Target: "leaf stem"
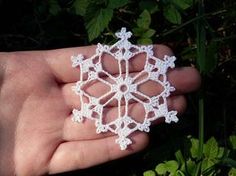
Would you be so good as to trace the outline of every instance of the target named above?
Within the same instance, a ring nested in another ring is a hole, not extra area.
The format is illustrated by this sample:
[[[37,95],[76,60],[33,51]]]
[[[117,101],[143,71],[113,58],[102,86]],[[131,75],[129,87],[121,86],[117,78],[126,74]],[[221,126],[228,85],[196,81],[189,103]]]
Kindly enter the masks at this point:
[[[169,30],[166,32],[158,35],[157,37],[161,37],[159,36],[163,37],[168,35],[174,32],[179,30],[184,27],[192,23],[202,19],[202,18],[206,18],[210,16],[213,16],[218,15],[224,13],[228,12],[226,11],[228,10],[221,10],[219,11],[206,14],[199,15],[194,18],[190,19],[190,20],[185,22],[173,29]]]

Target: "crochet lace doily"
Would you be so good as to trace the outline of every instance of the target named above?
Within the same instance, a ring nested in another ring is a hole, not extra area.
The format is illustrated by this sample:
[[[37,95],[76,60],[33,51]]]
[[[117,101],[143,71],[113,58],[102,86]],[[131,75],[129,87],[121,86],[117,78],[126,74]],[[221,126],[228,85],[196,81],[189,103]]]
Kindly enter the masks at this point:
[[[161,59],[154,56],[152,45],[142,46],[137,46],[132,44],[127,40],[132,36],[132,32],[126,32],[126,28],[122,28],[121,31],[115,34],[119,39],[116,43],[110,46],[97,43],[96,53],[92,56],[86,59],[81,54],[71,57],[72,63],[72,67],[78,67],[80,72],[80,80],[71,88],[80,98],[81,106],[77,109],[73,109],[72,114],[72,120],[76,122],[82,122],[84,118],[90,119],[95,121],[96,131],[98,133],[107,132],[109,131],[118,135],[118,137],[115,142],[120,145],[121,150],[125,150],[132,142],[130,135],[137,130],[141,131],[148,132],[152,121],[164,117],[166,123],[170,123],[171,121],[178,122],[177,111],[168,111],[167,98],[175,89],[169,82],[166,75],[168,68],[174,68],[175,66],[174,62],[176,58],[173,56],[168,56],[166,55]],[[141,54],[145,54],[145,63],[143,69],[134,76],[129,73],[129,65],[131,59],[139,59],[134,57]],[[162,90],[158,95],[152,96],[147,95],[139,89],[139,86],[150,80],[161,86]],[[130,101],[142,104],[145,113],[141,122],[130,115],[129,111]],[[89,86],[93,86],[94,82],[99,82],[110,89],[106,93],[98,97],[90,94],[86,90]],[[104,67],[103,59],[105,55],[108,55],[114,59],[117,63],[119,74],[113,75],[106,69]],[[118,111],[116,117],[112,117],[112,120],[107,120],[106,113],[109,105],[112,101],[116,101]]]

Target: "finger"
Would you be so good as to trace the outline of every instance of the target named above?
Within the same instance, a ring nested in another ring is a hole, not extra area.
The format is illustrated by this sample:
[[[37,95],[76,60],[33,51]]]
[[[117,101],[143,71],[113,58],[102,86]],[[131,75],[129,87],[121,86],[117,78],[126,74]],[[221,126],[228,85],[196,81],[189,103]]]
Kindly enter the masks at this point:
[[[76,123],[72,121],[71,117],[69,117],[65,119],[63,131],[63,140],[69,141],[74,140],[86,140],[97,139],[109,136],[114,135],[114,134],[110,132],[97,134],[96,132],[96,128],[93,120],[85,119],[84,120],[84,121],[80,123]],[[174,96],[170,97],[167,99],[167,103],[169,110],[174,110],[178,111],[179,114],[183,113],[186,107],[186,101],[185,97],[181,95],[182,96]],[[142,122],[144,118],[145,114],[145,112],[143,107],[144,106],[139,103],[134,103],[128,106],[129,115],[137,121]],[[116,118],[117,118],[118,114],[118,107],[111,107],[109,108],[105,108],[104,113],[104,118],[103,118],[106,123],[110,122]],[[154,123],[157,124],[161,122],[163,120],[159,119]],[[121,111],[124,112],[124,106],[121,106]]]
[[[141,150],[146,146],[148,142],[148,138],[146,134],[142,133],[136,133],[132,138],[133,144],[130,145],[127,150],[120,150],[119,144],[114,143],[118,136],[112,136],[101,139],[82,141],[75,141],[63,143],[59,146],[53,155],[49,165],[49,173],[51,174],[69,171],[86,168],[106,162],[126,156]]]
[[[195,68],[189,67],[182,67],[184,68],[179,68],[169,71],[167,75],[168,79],[172,86],[176,87],[176,91],[172,93],[174,94],[172,95],[178,95],[186,93],[188,93],[197,89],[200,85],[200,77],[198,72]],[[72,86],[76,85],[73,83],[68,83],[70,84],[66,84],[62,87],[62,91],[64,95],[66,101],[69,107],[73,108],[77,108],[80,107],[80,99],[78,95],[73,91],[72,90]],[[110,91],[110,87],[106,84],[105,84],[100,81],[97,81],[87,85],[85,89],[85,92],[92,96],[97,98],[103,95],[104,95]],[[148,82],[141,84],[138,88],[139,91],[150,97],[153,96],[160,94],[163,89],[163,87],[159,84],[153,81],[148,81]],[[109,105],[110,106],[117,106],[116,102],[112,101]],[[143,100],[144,100],[143,97],[139,97]],[[134,73],[132,74],[136,74],[138,73]]]
[[[46,60],[48,64],[51,69],[53,74],[55,77],[59,82],[68,83],[78,81],[80,77],[79,73],[79,69],[72,68],[71,56],[74,55],[82,54],[86,58],[88,58],[95,54],[95,52],[96,46],[89,46],[85,47],[71,48],[63,49],[51,50],[46,52],[45,55]],[[102,58],[102,63],[104,70],[108,71],[111,74],[115,74],[119,73],[119,69],[117,60],[114,59],[114,58],[107,54],[105,54]],[[129,70],[129,72],[137,72],[141,70],[144,66],[145,60],[146,62],[145,55],[143,54],[139,54],[130,59]],[[166,55],[172,55],[172,51],[167,47],[163,45],[154,45],[153,52],[154,50],[154,56],[158,57],[159,58],[163,58],[165,54]]]
[[[172,70],[167,74],[167,78],[173,87],[174,86],[176,89],[176,94],[180,94],[189,93],[195,91],[200,87],[201,83],[201,78],[199,73],[197,69],[192,67],[179,67],[181,68],[176,68]]]

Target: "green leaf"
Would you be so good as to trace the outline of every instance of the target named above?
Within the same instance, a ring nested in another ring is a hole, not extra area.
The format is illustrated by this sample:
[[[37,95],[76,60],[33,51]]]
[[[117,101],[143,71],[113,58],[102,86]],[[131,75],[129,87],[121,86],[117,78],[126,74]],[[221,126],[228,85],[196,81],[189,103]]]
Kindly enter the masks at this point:
[[[148,29],[151,23],[151,17],[148,11],[146,10],[144,10],[140,15],[137,21],[137,25],[139,28]]]
[[[225,149],[226,148],[220,147],[219,146],[218,155],[217,153],[217,158],[221,159],[219,158],[221,158],[226,154]]]
[[[92,19],[86,20],[86,28],[88,33],[89,41],[91,41],[99,36],[104,30],[107,27],[113,16],[113,11],[112,9],[108,9],[100,8],[102,9],[97,9],[97,12],[94,12],[94,15]]]
[[[132,30],[135,36],[137,36],[141,38],[150,38],[154,35],[156,31],[153,29],[149,29],[137,28],[133,28]]]
[[[129,3],[129,0],[109,0],[108,3],[108,8],[115,9],[122,7]]]
[[[184,10],[192,6],[193,4],[193,0],[172,0],[171,2],[175,5],[176,5],[180,8]]]
[[[156,176],[155,172],[151,170],[147,170],[149,171],[145,171],[143,174],[143,176]]]
[[[140,44],[145,45],[152,44],[152,40],[149,38],[141,38],[137,40],[137,43]]]
[[[213,137],[211,137],[206,143],[205,145],[204,143],[203,152],[205,156],[205,157],[212,158],[216,158],[218,154],[218,150],[219,150],[218,144],[215,138]]]
[[[159,164],[158,164],[155,169],[155,170],[157,173],[158,174],[162,175],[166,174],[167,170],[165,164],[163,163]]]
[[[175,156],[177,160],[180,165],[184,164],[185,162],[182,152],[179,150],[175,152]]]
[[[168,161],[165,163],[166,169],[167,167],[168,172],[173,173],[175,173],[177,170],[179,166],[177,162],[178,161],[172,160]]]
[[[191,145],[190,151],[192,158],[197,158],[198,156],[198,150],[199,144],[199,140],[192,138],[190,139]]]
[[[132,29],[132,30],[135,36],[137,36],[141,37],[143,34],[145,30],[141,28],[136,28],[138,27]]]
[[[150,11],[148,12],[152,14],[158,11],[159,10],[157,2],[156,2],[152,0],[143,0],[139,2],[139,7],[141,10],[145,10]]]
[[[236,150],[236,136],[234,135],[233,135],[229,137],[230,144],[233,150]]]
[[[229,172],[228,171],[228,176],[236,176],[236,168],[231,168]]]
[[[185,176],[185,175],[182,171],[178,170],[177,171],[175,174],[177,176]]]
[[[222,147],[219,147],[218,153],[217,156],[218,159],[222,159],[224,157],[228,157],[229,153],[229,152],[226,148]]]
[[[75,0],[73,4],[73,8],[75,9],[75,13],[78,15],[84,16],[86,12],[87,7],[89,3],[89,1],[87,0]]]
[[[211,174],[212,172],[213,170],[214,172],[214,168],[211,167],[218,163],[215,161],[217,160],[206,158],[202,161],[202,163],[201,168],[202,172],[206,171],[206,169],[209,176],[213,174]]]
[[[142,37],[144,38],[148,38],[152,37],[155,33],[156,31],[153,29],[149,29],[143,33]]]
[[[228,167],[232,167],[236,168],[236,160],[229,158],[225,158],[222,160],[222,164],[228,166]]]
[[[174,24],[181,24],[181,16],[177,9],[172,5],[170,5],[164,8],[164,12],[162,13],[164,13],[164,17],[170,22]]]
[[[186,162],[186,164],[187,168],[186,166],[187,173],[191,173],[189,174],[194,175],[195,171],[196,173],[196,168],[197,166],[195,162],[190,159]]]
[[[61,7],[59,5],[57,0],[49,0],[48,4],[49,2],[49,13],[55,16],[61,11]]]

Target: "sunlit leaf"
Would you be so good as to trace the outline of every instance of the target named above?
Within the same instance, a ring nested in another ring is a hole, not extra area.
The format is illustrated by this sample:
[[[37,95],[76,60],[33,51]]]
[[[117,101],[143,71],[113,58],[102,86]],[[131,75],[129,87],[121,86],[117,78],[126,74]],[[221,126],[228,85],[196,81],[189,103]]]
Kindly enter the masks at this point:
[[[234,135],[233,135],[229,137],[230,144],[233,150],[236,150],[236,136]]]
[[[143,176],[156,176],[156,173],[154,171],[150,170],[146,171],[143,173]]]
[[[236,168],[231,168],[229,172],[228,171],[228,176],[236,176]]]
[[[199,142],[197,139],[192,138],[190,139],[191,145],[190,152],[192,157],[195,158],[199,157],[198,156]]]
[[[206,157],[212,158],[216,158],[218,154],[218,150],[219,150],[218,144],[215,138],[213,137],[211,137],[206,143],[205,145],[204,143],[203,152]]]
[[[177,170],[179,166],[178,162],[174,160],[169,160],[171,161],[167,161],[165,164],[166,168],[167,168],[168,172],[173,173],[175,173]]]
[[[167,171],[166,167],[164,163],[160,163],[162,164],[158,164],[155,169],[156,172],[161,175],[164,175]]]

